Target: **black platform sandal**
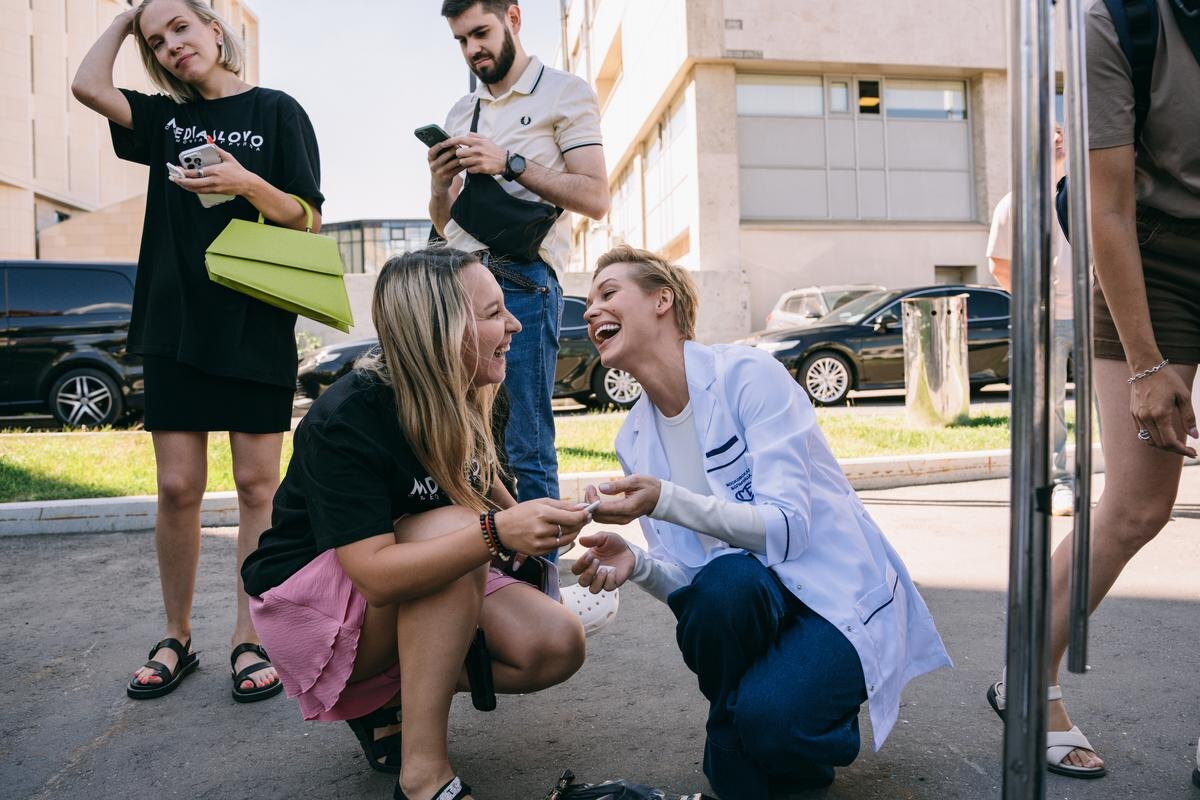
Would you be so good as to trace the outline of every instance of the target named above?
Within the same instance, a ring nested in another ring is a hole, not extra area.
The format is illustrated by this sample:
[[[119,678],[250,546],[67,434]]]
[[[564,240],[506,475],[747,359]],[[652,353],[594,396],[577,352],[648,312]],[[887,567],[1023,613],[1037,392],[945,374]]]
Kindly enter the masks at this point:
[[[398,776],[401,770],[401,740],[402,734],[398,732],[376,739],[374,734],[376,729],[397,725],[402,723],[400,706],[380,708],[366,715],[346,721],[361,745],[369,766],[374,770]]]
[[[270,662],[266,651],[260,645],[248,642],[244,642],[235,647],[231,652],[230,661],[233,685],[232,696],[235,701],[241,703],[257,702],[271,697],[279,693],[283,689],[282,684],[277,674],[274,682],[264,687],[255,687],[251,689],[241,689],[241,683],[246,680],[254,673],[273,666]],[[252,652],[260,657],[262,661],[256,662],[238,672],[233,673],[238,656],[248,652]]]
[[[471,787],[465,783],[457,776],[455,777],[434,794],[430,800],[458,800],[465,797],[471,793]],[[393,796],[393,800],[410,800],[397,783]]]
[[[133,699],[151,699],[166,695],[175,690],[185,677],[198,667],[198,654],[190,652],[191,638],[184,644],[173,638],[165,638],[152,647],[148,655],[148,661],[142,666],[152,670],[154,674],[160,678],[161,682],[157,684],[140,684],[136,676],[131,678],[127,688],[127,696]],[[178,661],[173,673],[165,664],[152,659],[159,649],[168,648],[177,655]]]

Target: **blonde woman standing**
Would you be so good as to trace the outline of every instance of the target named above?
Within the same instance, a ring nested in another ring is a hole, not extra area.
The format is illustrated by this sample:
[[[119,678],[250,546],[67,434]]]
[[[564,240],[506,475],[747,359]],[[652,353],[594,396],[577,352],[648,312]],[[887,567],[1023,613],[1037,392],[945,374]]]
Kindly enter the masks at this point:
[[[463,800],[471,791],[454,773],[448,758],[448,716],[453,693],[469,688],[460,675],[476,627],[484,629],[497,692],[528,693],[562,682],[579,669],[584,660],[584,632],[578,618],[555,600],[504,572],[515,554],[545,555],[571,542],[589,517],[582,505],[544,498],[517,504],[501,483],[490,423],[496,387],[504,380],[512,338],[522,327],[506,308],[500,285],[476,257],[457,250],[424,250],[389,259],[378,277],[372,309],[382,353],[338,380],[317,399],[296,432],[292,459],[275,501],[273,525],[242,569],[255,623],[272,653],[289,696],[297,699],[305,719],[346,720],[358,736],[372,768],[400,774],[394,798]],[[403,738],[397,724],[403,707]]]
[[[242,79],[244,48],[227,24],[203,0],[147,0],[116,18],[83,59],[71,88],[76,98],[108,119],[117,156],[149,166],[146,209],[129,337],[129,349],[143,357],[146,402],[145,427],[152,432],[157,465],[158,509],[155,538],[166,617],[165,635],[127,685],[128,696],[141,700],[171,693],[199,662],[191,647],[191,612],[200,544],[200,505],[206,483],[208,431],[229,431],[239,506],[238,561],[255,548],[259,534],[269,526],[271,499],[277,486],[283,433],[288,430],[296,372],[295,316],[208,281],[204,264],[204,250],[232,219],[256,220],[260,213],[272,224],[299,229],[306,227],[306,211],[292,195],[302,197],[313,209],[313,228],[319,228],[321,203],[318,146],[306,113],[294,99],[279,91],[251,86]],[[231,657],[233,700],[250,703],[279,693],[281,686],[254,629],[239,580]],[[149,95],[113,86],[113,65],[123,41],[132,34],[147,73],[163,94]],[[166,164],[179,165],[181,152],[211,143],[220,162],[172,175]]]

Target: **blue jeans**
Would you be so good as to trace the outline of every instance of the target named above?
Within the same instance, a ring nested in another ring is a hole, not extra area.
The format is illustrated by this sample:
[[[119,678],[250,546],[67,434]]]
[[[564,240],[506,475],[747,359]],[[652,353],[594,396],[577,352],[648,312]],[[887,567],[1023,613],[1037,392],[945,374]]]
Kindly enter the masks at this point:
[[[699,677],[699,689],[710,702],[703,771],[722,800],[766,800],[769,791],[798,790],[829,785],[834,777],[833,765],[848,765],[860,751],[858,711],[867,697],[860,660],[854,648],[840,632],[785,589],[775,574],[750,555],[734,554],[719,557],[704,567],[690,584],[671,593],[667,602],[677,618],[677,640],[687,666]]]
[[[558,337],[563,308],[562,289],[552,269],[541,260],[529,263],[493,265],[491,268],[503,291],[506,307],[522,324],[522,331],[514,337],[508,354],[505,384],[510,410],[505,436],[505,446],[509,467],[516,480],[516,499],[559,498],[557,457],[555,447],[555,427],[551,404],[559,345]]]
[[[1067,470],[1066,454],[1067,432],[1065,409],[1067,370],[1068,360],[1073,350],[1074,340],[1073,320],[1055,320],[1053,333],[1051,385],[1053,404],[1053,449],[1052,482],[1073,485],[1073,474]]]

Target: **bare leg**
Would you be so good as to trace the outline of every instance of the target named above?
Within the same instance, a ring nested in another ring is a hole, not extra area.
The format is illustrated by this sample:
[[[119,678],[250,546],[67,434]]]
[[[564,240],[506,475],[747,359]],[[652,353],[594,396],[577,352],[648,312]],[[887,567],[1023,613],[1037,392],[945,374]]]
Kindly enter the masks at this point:
[[[152,436],[157,468],[158,503],[155,530],[155,539],[166,620],[165,635],[186,644],[191,635],[190,619],[199,554],[200,534],[200,506],[206,482],[207,466],[207,434],[202,432],[153,432]],[[173,671],[179,659],[174,652],[165,648],[157,651],[152,657]],[[154,685],[163,681],[150,670],[140,667],[135,673],[141,684]]]
[[[578,671],[585,659],[585,643],[583,627],[576,615],[528,584],[505,586],[484,599],[479,624],[484,630],[492,660],[494,681],[497,691],[512,694],[533,692],[561,683]],[[460,685],[466,691],[469,687],[463,674]]]
[[[1097,359],[1095,363],[1095,386],[1099,403],[1102,442],[1106,470],[1104,488],[1093,514],[1089,606],[1092,611],[1100,604],[1130,559],[1163,528],[1169,520],[1178,489],[1183,457],[1151,447],[1137,438],[1137,426],[1129,410],[1128,365],[1119,360]],[[1047,676],[1051,685],[1055,684],[1067,648],[1072,537],[1068,536],[1056,549],[1052,558],[1050,653]],[[1067,730],[1073,727],[1062,701],[1049,704],[1048,729]],[[1104,763],[1097,755],[1085,750],[1075,750],[1064,759],[1064,763],[1084,767],[1098,767]],[[1191,386],[1196,367],[1173,366]]]
[[[239,526],[237,544],[236,600],[237,610],[235,627],[231,639],[231,647],[244,642],[261,643],[249,615],[248,599],[243,586],[240,571],[243,562],[257,547],[261,535],[271,524],[272,501],[279,482],[279,466],[284,434],[253,434],[230,432],[230,441],[234,477],[239,503]],[[274,668],[265,668],[253,673],[240,683],[242,690],[268,686],[277,680]],[[255,653],[244,653],[238,657],[234,670],[239,671],[261,660]]]

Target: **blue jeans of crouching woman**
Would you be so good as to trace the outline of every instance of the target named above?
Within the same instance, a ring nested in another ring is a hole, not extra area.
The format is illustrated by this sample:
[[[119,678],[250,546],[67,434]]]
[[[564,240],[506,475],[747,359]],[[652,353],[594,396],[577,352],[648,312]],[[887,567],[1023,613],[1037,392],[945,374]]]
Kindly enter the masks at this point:
[[[509,404],[508,422],[505,431],[505,448],[509,467],[516,480],[516,497],[518,501],[559,496],[557,457],[555,447],[555,427],[551,404],[559,345],[558,338],[563,308],[563,292],[555,273],[546,263],[539,260],[528,263],[493,263],[489,266],[503,290],[506,307],[522,324],[522,331],[514,336],[507,358],[507,372],[504,384]]]
[[[851,643],[834,627],[787,591],[774,573],[749,554],[731,554],[716,558],[702,569],[691,583],[670,594],[667,602],[677,618],[677,640],[687,666],[698,676],[700,690],[710,702],[704,760],[704,772],[721,800],[766,800],[770,791],[800,790],[828,785],[834,778],[833,765],[846,766],[857,757],[860,746],[858,711],[867,696],[860,660]]]

